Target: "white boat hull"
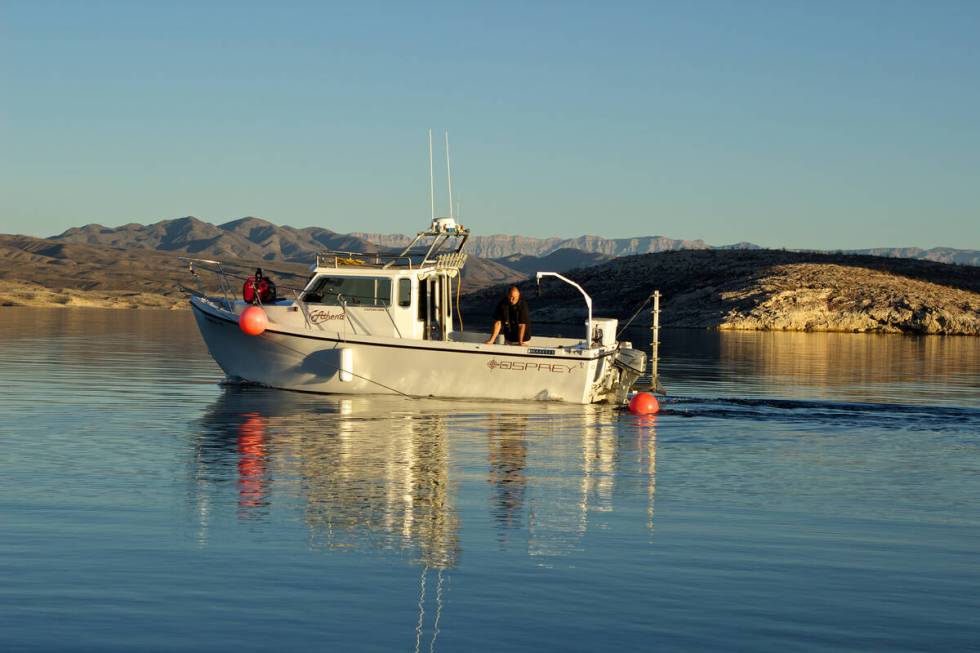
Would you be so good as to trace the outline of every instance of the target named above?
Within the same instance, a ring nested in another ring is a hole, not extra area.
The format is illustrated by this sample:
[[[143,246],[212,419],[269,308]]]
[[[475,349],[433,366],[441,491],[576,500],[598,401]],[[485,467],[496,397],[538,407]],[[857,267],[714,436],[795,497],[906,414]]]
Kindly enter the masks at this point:
[[[573,349],[505,346],[468,342],[416,340],[326,332],[283,327],[274,323],[260,336],[245,335],[238,326],[237,315],[206,299],[195,297],[191,300],[195,317],[211,355],[230,378],[296,391],[345,394],[401,394],[409,396],[476,399],[556,401],[585,404],[601,401],[622,401],[622,370],[613,364],[618,346]]]

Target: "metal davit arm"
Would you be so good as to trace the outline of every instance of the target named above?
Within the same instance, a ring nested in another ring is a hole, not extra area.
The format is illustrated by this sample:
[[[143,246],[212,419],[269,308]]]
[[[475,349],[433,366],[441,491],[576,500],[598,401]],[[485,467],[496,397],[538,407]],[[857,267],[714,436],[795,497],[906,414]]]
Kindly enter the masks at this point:
[[[555,277],[578,289],[583,296],[586,303],[588,312],[587,331],[585,342],[587,348],[592,346],[592,301],[590,297],[579,284],[555,272],[536,272],[536,280],[539,286],[541,278],[545,276],[550,276]]]

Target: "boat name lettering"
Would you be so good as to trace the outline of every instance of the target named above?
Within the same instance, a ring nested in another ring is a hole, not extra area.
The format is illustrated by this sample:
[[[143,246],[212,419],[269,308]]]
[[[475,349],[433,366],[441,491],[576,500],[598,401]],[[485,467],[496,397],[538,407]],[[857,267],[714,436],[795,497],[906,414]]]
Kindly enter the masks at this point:
[[[342,312],[337,314],[329,313],[322,310],[315,310],[310,312],[309,316],[310,320],[313,324],[318,324],[330,320],[341,320],[345,319],[345,313]]]
[[[563,374],[572,372],[575,366],[569,365],[550,363],[541,363],[521,361],[499,361],[495,359],[491,359],[486,365],[491,371],[499,369],[504,370],[528,372],[547,372]]]

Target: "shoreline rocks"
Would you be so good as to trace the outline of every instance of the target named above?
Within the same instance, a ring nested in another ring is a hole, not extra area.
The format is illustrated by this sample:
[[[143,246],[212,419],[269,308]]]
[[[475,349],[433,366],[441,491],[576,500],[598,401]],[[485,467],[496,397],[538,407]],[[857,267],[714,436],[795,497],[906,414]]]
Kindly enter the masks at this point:
[[[50,288],[34,283],[4,281],[0,290],[0,308],[15,307],[56,308],[89,308],[181,310],[189,307],[186,301],[156,293],[133,291],[107,291],[99,290],[89,291],[73,288]]]

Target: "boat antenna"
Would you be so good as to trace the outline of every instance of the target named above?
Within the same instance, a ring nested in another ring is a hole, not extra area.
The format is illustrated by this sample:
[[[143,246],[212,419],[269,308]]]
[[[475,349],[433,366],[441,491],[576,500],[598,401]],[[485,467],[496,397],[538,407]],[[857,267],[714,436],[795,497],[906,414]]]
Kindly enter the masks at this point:
[[[449,201],[449,217],[453,218],[454,215],[453,210],[452,187],[451,177],[450,154],[448,130],[445,133],[446,156],[447,162],[447,178]]]
[[[434,196],[434,184],[433,161],[432,132],[431,127],[428,131],[429,151],[430,184],[430,197],[431,219],[433,222],[435,219]]]

